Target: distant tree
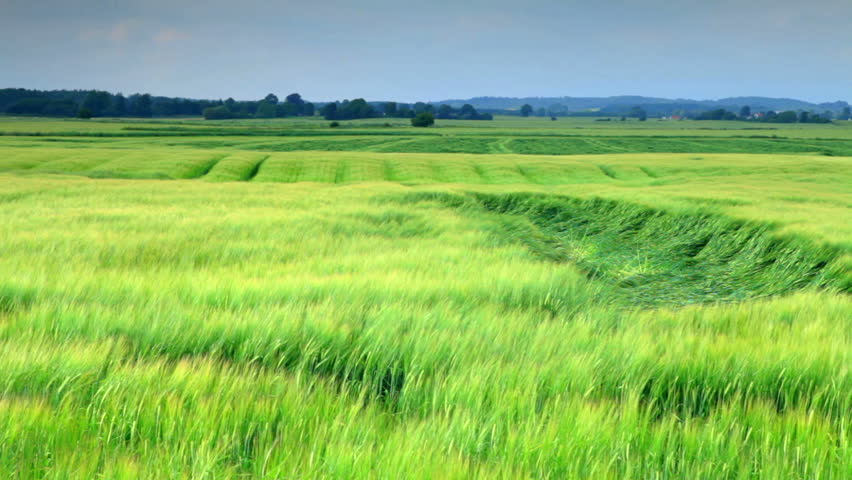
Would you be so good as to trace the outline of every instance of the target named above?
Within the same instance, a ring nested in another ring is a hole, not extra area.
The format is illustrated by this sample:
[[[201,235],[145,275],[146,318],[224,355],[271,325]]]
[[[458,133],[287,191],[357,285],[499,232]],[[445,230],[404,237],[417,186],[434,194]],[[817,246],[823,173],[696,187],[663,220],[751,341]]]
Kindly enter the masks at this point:
[[[89,109],[85,108],[81,108],[78,113],[77,117],[81,119],[85,119],[87,120],[93,117],[92,113]]]
[[[460,109],[456,110],[451,105],[445,104],[438,105],[437,112],[420,112],[423,113],[432,113],[438,119],[480,120],[493,120],[493,115],[489,113],[479,113],[472,105],[468,104],[463,105]]]
[[[48,105],[49,100],[45,98],[23,98],[12,105],[6,110],[8,114],[23,115],[33,115],[42,114],[44,109]]]
[[[442,104],[437,108],[436,118],[441,119],[451,119],[454,113],[454,109],[450,105],[446,104]]]
[[[532,106],[528,104],[526,104],[521,107],[520,112],[523,117],[528,117],[532,114],[533,110]]]
[[[459,119],[477,119],[478,113],[474,107],[470,104],[464,104],[459,111]]]
[[[260,102],[257,109],[255,113],[255,118],[272,118],[276,117],[277,113],[276,105],[265,100]]]
[[[74,116],[79,110],[76,104],[70,100],[52,100],[45,105],[41,112],[41,115],[70,117]]]
[[[551,121],[557,121],[557,117],[556,116],[552,116],[550,117]]]
[[[264,101],[275,106],[279,101],[278,97],[272,93],[269,93],[264,99]]]
[[[279,104],[279,116],[312,116],[315,114],[316,108],[312,103],[305,102],[299,93],[292,93],[285,98],[285,102],[283,104]],[[281,107],[283,105],[283,110]]]
[[[180,114],[181,101],[175,97],[170,99],[159,99],[153,103],[153,113],[158,116],[172,116]]]
[[[745,119],[749,118],[751,115],[751,107],[746,105],[741,108],[739,116],[740,118]]]
[[[120,92],[113,98],[111,110],[111,113],[116,116],[123,116],[127,114],[127,101],[125,97]]]
[[[241,102],[238,102],[239,108],[237,112],[233,112],[239,114],[238,116],[248,117],[250,116],[254,116],[256,112],[260,102],[245,101]]]
[[[320,114],[327,120],[334,120],[338,118],[338,110],[336,102],[331,102],[323,106],[320,110]]]
[[[798,118],[800,123],[809,123],[810,119],[810,113],[806,111],[801,111]]]
[[[366,118],[371,118],[379,116],[379,115],[375,108],[362,98],[358,98],[351,101],[345,100],[335,106],[336,119],[344,120]],[[330,103],[327,107],[331,105]]]
[[[352,101],[349,106],[350,111],[353,118],[368,118],[372,117],[377,116],[377,113],[372,105],[368,104],[364,98],[359,98]]]
[[[774,121],[778,123],[796,123],[799,117],[794,111],[785,111],[778,114],[774,117]]]
[[[152,99],[150,94],[144,94],[139,96],[136,100],[134,107],[134,112],[137,116],[142,117],[151,117],[153,113],[152,104]]]
[[[568,108],[561,104],[552,104],[548,109],[548,114],[552,116],[559,116],[564,115],[568,113]]]
[[[433,114],[429,112],[424,112],[419,114],[415,117],[411,119],[412,126],[417,127],[428,127],[434,125],[435,121],[435,118]]]
[[[289,117],[298,116],[302,110],[302,106],[297,104],[284,101],[286,102],[280,103],[276,106],[277,112],[277,117]]]
[[[303,105],[305,102],[302,98],[300,94],[296,93],[292,93],[286,97],[286,102],[298,105]]]
[[[229,110],[227,106],[223,105],[224,106],[211,107],[204,109],[203,114],[205,120],[218,120],[234,118],[234,114]]]
[[[831,120],[834,118],[834,114],[832,111],[828,110],[826,110],[822,115],[821,113],[821,117],[826,120]]]
[[[398,106],[396,102],[388,102],[383,105],[383,110],[384,116],[389,117],[396,117],[398,113]]]
[[[852,119],[852,108],[851,110],[849,106],[843,108],[840,118],[842,120],[848,120]]]
[[[336,121],[332,121],[329,125],[330,128],[336,128],[340,126],[340,123]]]
[[[202,102],[185,99],[180,103],[180,115],[199,115],[203,112]]]
[[[639,119],[639,121],[647,121],[647,113],[642,107],[636,106],[631,109],[628,116]]]
[[[735,114],[724,109],[716,109],[702,113],[695,118],[698,120],[733,120],[737,118]]]
[[[91,91],[86,96],[81,107],[89,111],[92,116],[101,116],[105,114],[110,107],[112,102],[112,97],[108,92],[102,91]]]
[[[422,102],[417,102],[413,107],[414,115],[426,112],[434,114],[435,108],[433,105]]]
[[[398,106],[397,116],[400,118],[411,118],[415,115],[414,114],[413,110],[406,104],[402,104]]]
[[[236,101],[232,98],[230,97],[225,100],[224,104],[229,110],[234,111],[236,107]]]

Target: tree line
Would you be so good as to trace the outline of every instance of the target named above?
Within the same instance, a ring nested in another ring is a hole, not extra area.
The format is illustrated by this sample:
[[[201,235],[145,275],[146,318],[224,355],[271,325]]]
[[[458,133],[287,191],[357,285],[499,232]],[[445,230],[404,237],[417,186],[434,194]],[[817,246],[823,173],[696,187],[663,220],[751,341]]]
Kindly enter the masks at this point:
[[[831,123],[835,118],[835,114],[830,111],[826,111],[821,114],[808,111],[785,111],[779,112],[773,111],[757,112],[753,112],[749,106],[743,106],[738,114],[724,109],[718,109],[707,111],[695,116],[694,119],[699,120],[734,120],[758,122],[773,123],[813,123],[820,124]],[[836,117],[839,120],[850,120],[852,113],[847,105]]]
[[[315,112],[315,105],[305,101],[296,93],[287,96],[285,102],[279,102],[277,96],[270,94],[260,101],[237,101],[232,98],[225,100],[201,100],[155,96],[148,94],[134,94],[126,97],[121,93],[113,94],[105,91],[93,90],[68,90],[46,91],[10,88],[0,90],[0,112],[12,115],[23,115],[90,118],[95,117],[136,117],[203,116],[210,119],[239,118],[266,118],[300,116],[313,116]]]
[[[252,118],[312,117],[318,113],[328,120],[345,120],[375,118],[414,118],[422,114],[430,114],[437,119],[493,120],[491,113],[480,113],[472,105],[467,104],[458,109],[448,105],[437,105],[421,102],[411,104],[392,102],[368,102],[362,98],[324,103],[319,107],[306,101],[297,93],[290,94],[282,101],[272,92],[259,101],[238,101],[231,98],[224,100],[201,100],[155,96],[145,93],[126,96],[98,90],[67,90],[45,91],[9,88],[0,90],[0,112],[12,115],[23,115],[90,118],[95,117],[137,117],[202,116],[209,120]]]
[[[146,93],[139,93],[126,96],[121,93],[114,94],[97,90],[64,90],[46,91],[12,88],[0,89],[0,112],[12,115],[23,115],[69,117],[80,116],[85,118],[105,116],[114,117],[190,116],[201,115],[204,109],[214,105],[216,101],[153,96]]]
[[[154,115],[187,115],[200,114],[203,105],[196,101],[161,97],[153,97],[149,94],[134,94],[127,97],[120,93],[116,94],[94,90],[71,90],[45,91],[21,89],[0,89],[0,110],[8,114],[68,117],[77,116],[116,116],[150,117]]]
[[[326,120],[345,120],[371,118],[407,118],[412,119],[424,114],[431,114],[433,118],[442,119],[475,120],[493,120],[493,116],[488,113],[480,113],[472,105],[467,104],[458,109],[446,104],[436,106],[428,103],[418,102],[411,105],[403,103],[387,102],[376,104],[367,103],[362,97],[351,101],[331,102],[323,106],[319,111]]]
[[[215,100],[202,100],[156,96],[138,93],[127,96],[96,90],[62,90],[48,91],[8,88],[0,90],[0,112],[12,115],[71,117],[136,117],[203,116],[207,119],[310,117],[319,114],[331,121],[373,118],[403,118],[412,119],[422,114],[429,114],[438,119],[479,120],[493,120],[492,112],[480,112],[470,103],[457,108],[447,104],[380,102],[368,102],[362,98],[324,103],[316,106],[306,101],[297,93],[289,94],[282,102],[273,93],[257,101]],[[526,116],[587,116],[594,117],[615,115],[645,120],[650,117],[668,116],[701,120],[737,120],[774,123],[827,123],[833,120],[851,120],[850,107],[846,106],[838,112],[829,110],[819,113],[808,111],[769,111],[753,112],[747,105],[738,112],[722,108],[706,111],[687,111],[688,104],[673,113],[654,110],[657,106],[645,105],[613,111],[568,112],[558,104],[546,110],[525,104],[518,110],[500,111],[496,113]]]
[[[285,102],[280,102],[278,97],[270,92],[264,99],[257,101],[236,101],[232,98],[217,103],[203,110],[204,119],[213,120],[244,118],[279,118],[301,116],[314,116],[316,108],[314,104],[306,101],[297,93],[293,93],[285,97]]]
[[[738,112],[722,108],[708,110],[694,104],[662,104],[658,105],[646,104],[629,107],[625,106],[613,107],[583,111],[571,111],[562,105],[554,105],[549,108],[535,108],[529,104],[525,104],[516,110],[509,110],[503,113],[509,115],[548,117],[554,118],[563,116],[578,117],[607,117],[636,118],[643,122],[649,118],[675,118],[701,120],[737,120],[776,123],[828,123],[834,120],[852,120],[852,113],[849,106],[845,106],[838,111],[826,110],[821,113],[805,110],[774,111],[764,108],[760,111],[752,112],[751,106],[743,106]]]

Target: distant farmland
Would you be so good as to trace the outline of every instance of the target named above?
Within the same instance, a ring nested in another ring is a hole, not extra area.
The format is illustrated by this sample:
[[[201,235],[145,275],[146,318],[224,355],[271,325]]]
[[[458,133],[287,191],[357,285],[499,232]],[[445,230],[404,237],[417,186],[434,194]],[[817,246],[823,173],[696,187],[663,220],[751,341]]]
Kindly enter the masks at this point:
[[[852,298],[852,126],[849,121],[825,125],[776,125],[745,129],[742,122],[596,122],[592,119],[501,118],[488,122],[443,121],[425,130],[400,122],[352,121],[333,129],[319,120],[221,121],[65,121],[0,117],[0,472],[4,478],[643,478],[847,479],[852,467]]]

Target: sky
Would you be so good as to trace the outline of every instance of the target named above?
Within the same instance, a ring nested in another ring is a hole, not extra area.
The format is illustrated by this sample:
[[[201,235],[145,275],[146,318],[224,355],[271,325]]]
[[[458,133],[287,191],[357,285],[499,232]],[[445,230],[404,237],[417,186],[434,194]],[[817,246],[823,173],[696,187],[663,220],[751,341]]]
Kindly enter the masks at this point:
[[[671,98],[714,99],[735,96],[789,97],[818,102],[852,99],[852,0],[309,0],[0,0],[0,86],[45,89],[98,89],[129,94],[138,92],[193,98],[261,99],[269,92],[282,96],[296,92],[313,101],[363,97],[369,100],[434,101],[479,96],[588,96],[641,95]]]

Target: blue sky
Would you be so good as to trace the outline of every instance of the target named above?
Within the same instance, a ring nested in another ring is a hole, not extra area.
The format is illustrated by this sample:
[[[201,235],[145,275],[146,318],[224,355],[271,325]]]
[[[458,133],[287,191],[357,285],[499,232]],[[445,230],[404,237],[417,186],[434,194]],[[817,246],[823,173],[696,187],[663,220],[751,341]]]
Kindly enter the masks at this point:
[[[0,0],[0,87],[79,88],[200,98],[257,99],[272,91],[280,96],[296,91],[312,101],[360,97],[375,100],[435,100],[481,96],[579,96],[640,95],[698,99],[753,95],[799,98],[812,101],[852,100],[852,0],[521,0],[397,1],[388,0],[238,1],[212,0]]]

